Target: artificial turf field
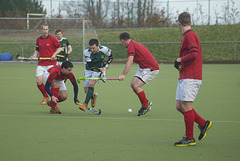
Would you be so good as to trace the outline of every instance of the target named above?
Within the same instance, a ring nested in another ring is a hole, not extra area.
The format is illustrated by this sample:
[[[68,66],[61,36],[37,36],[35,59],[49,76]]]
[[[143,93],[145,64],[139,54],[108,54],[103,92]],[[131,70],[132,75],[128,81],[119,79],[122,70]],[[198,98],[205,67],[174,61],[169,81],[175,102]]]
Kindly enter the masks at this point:
[[[136,116],[140,106],[139,100],[130,88],[130,82],[137,69],[137,65],[133,65],[131,70],[124,81],[108,81],[105,84],[101,82],[96,85],[95,91],[99,93],[96,109],[102,109],[102,115],[95,115],[89,111],[85,112],[79,110],[77,105],[73,104],[73,91],[72,86],[69,80],[66,82],[69,96],[66,101],[58,105],[62,113],[61,115],[53,115],[49,114],[49,107],[39,104],[42,97],[36,86],[35,79],[36,64],[0,64],[0,155],[0,161],[114,161],[186,161],[190,160],[199,161],[234,161],[239,160],[240,138],[240,65],[203,65],[203,83],[194,104],[195,110],[203,117],[212,121],[213,125],[207,134],[206,138],[202,141],[197,141],[199,131],[195,123],[194,136],[197,142],[197,146],[187,147],[174,147],[173,143],[180,140],[184,133],[184,127],[183,116],[175,110],[175,93],[177,82],[178,72],[170,65],[164,64],[160,66],[160,71],[158,75],[150,84],[143,87],[147,96],[153,103],[152,109],[146,116],[140,117]],[[107,77],[118,77],[121,73],[125,65],[121,64],[112,64],[107,72]],[[76,77],[83,76],[84,68],[84,64],[74,64],[73,71]],[[79,100],[83,103],[85,96],[83,93],[83,82],[79,86]],[[127,112],[128,108],[133,108],[132,114]]]

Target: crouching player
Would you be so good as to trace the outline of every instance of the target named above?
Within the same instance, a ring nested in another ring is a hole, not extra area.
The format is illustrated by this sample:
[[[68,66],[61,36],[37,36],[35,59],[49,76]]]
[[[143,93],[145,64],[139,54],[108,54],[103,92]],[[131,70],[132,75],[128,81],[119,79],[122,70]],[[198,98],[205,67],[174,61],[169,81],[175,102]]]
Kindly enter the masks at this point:
[[[51,98],[47,103],[51,108],[50,110],[50,114],[62,114],[57,106],[57,103],[64,101],[67,99],[67,91],[66,86],[64,82],[65,79],[70,79],[71,83],[72,82],[74,89],[74,102],[75,104],[79,103],[78,98],[77,100],[78,92],[78,86],[74,75],[72,71],[73,65],[72,63],[68,61],[65,61],[61,64],[63,65],[58,65],[47,70],[47,71],[44,75],[44,79],[46,83],[45,85],[45,89],[48,94]]]

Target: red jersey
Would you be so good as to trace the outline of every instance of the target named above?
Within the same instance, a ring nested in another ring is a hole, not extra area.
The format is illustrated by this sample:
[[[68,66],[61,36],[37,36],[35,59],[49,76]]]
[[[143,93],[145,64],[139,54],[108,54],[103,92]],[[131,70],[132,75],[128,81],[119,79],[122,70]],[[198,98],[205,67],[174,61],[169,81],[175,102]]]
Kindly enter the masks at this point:
[[[47,79],[48,82],[51,83],[52,83],[53,79],[58,80],[59,80],[62,81],[60,80],[70,79],[70,80],[73,84],[76,80],[74,74],[72,72],[68,75],[66,75],[62,74],[61,69],[61,65],[57,65],[57,66],[49,68],[47,71],[50,73]]]
[[[183,37],[181,42],[180,53],[179,57],[180,57],[182,61],[181,64],[181,71],[180,75],[179,80],[184,79],[195,79],[202,80],[202,50],[200,42],[198,37],[196,33],[191,29],[190,29],[183,33]]]
[[[128,55],[129,56],[134,56],[134,57],[133,61],[138,64],[140,68],[149,68],[153,70],[159,70],[159,66],[157,62],[154,58],[150,51],[143,45],[132,40],[131,40],[129,44],[127,49]]]
[[[43,58],[51,58],[54,53],[56,52],[56,48],[62,47],[61,46],[59,42],[54,36],[50,35],[49,35],[45,38],[42,36],[38,37],[36,41],[36,50],[39,51],[40,55],[40,59],[42,56]],[[38,65],[41,66],[43,66],[56,65],[56,60],[40,60],[39,58],[38,63]]]

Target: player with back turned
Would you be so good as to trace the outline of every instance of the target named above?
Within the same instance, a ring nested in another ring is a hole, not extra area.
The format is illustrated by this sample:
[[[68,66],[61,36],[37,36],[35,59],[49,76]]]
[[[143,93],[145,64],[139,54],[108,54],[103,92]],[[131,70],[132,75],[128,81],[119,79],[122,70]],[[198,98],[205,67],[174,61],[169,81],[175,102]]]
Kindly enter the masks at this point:
[[[43,76],[46,71],[50,68],[56,65],[56,57],[61,51],[61,46],[57,39],[53,36],[48,34],[49,30],[49,28],[47,24],[44,24],[41,26],[42,36],[38,37],[36,41],[36,49],[34,55],[30,57],[32,60],[36,58],[37,57],[42,58],[46,58],[43,60],[39,59],[38,61],[38,65],[36,71],[36,80],[38,89],[39,89],[43,96],[42,102],[40,103],[41,105],[46,104],[46,102],[49,96],[47,94],[44,87],[43,80]]]
[[[183,34],[183,37],[181,43],[179,58],[177,58],[174,65],[179,71],[180,75],[178,81],[176,93],[176,108],[179,112],[183,114],[185,123],[185,135],[182,140],[174,143],[175,146],[189,146],[197,144],[194,138],[193,135],[194,122],[196,122],[199,126],[200,131],[199,140],[203,140],[207,134],[207,130],[212,126],[212,122],[208,120],[204,120],[193,108],[193,102],[196,97],[202,83],[202,50],[201,45],[199,39],[197,35],[191,28],[191,18],[190,13],[184,12],[179,15],[178,20],[178,24],[180,29]]]

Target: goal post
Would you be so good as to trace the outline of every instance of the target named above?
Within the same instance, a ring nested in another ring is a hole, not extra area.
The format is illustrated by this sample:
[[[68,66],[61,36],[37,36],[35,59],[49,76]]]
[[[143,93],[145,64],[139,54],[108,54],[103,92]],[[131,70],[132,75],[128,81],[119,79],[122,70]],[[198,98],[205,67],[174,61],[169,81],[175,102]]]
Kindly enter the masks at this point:
[[[29,20],[30,16],[38,16],[44,18],[46,17],[46,14],[34,13],[27,13],[27,29],[29,29]],[[42,21],[42,19],[41,19],[38,24],[34,27],[36,30],[36,26],[38,26]]]
[[[49,34],[55,36],[55,29],[62,29],[63,33],[63,37],[68,39],[73,49],[73,51],[69,58],[74,61],[85,62],[83,54],[84,50],[88,47],[88,41],[93,38],[99,39],[95,28],[90,20],[81,18],[48,18],[43,14],[39,13],[30,13],[25,17],[0,17],[0,27],[1,25],[0,35],[3,31],[5,35],[17,35],[20,39],[21,43],[16,45],[16,49],[8,48],[8,52],[12,53],[16,53],[18,54],[22,53],[22,56],[27,57],[31,56],[35,49],[34,45],[37,37],[38,37],[42,34],[39,31],[41,24],[44,23],[49,25]]]
[[[86,40],[86,37],[90,39],[93,38],[99,39],[98,38],[97,33],[92,24],[92,21],[91,20],[87,20],[83,19],[83,53],[86,48],[86,43],[87,45],[85,38]],[[86,63],[85,61],[84,54],[83,56],[83,61],[84,65]]]

